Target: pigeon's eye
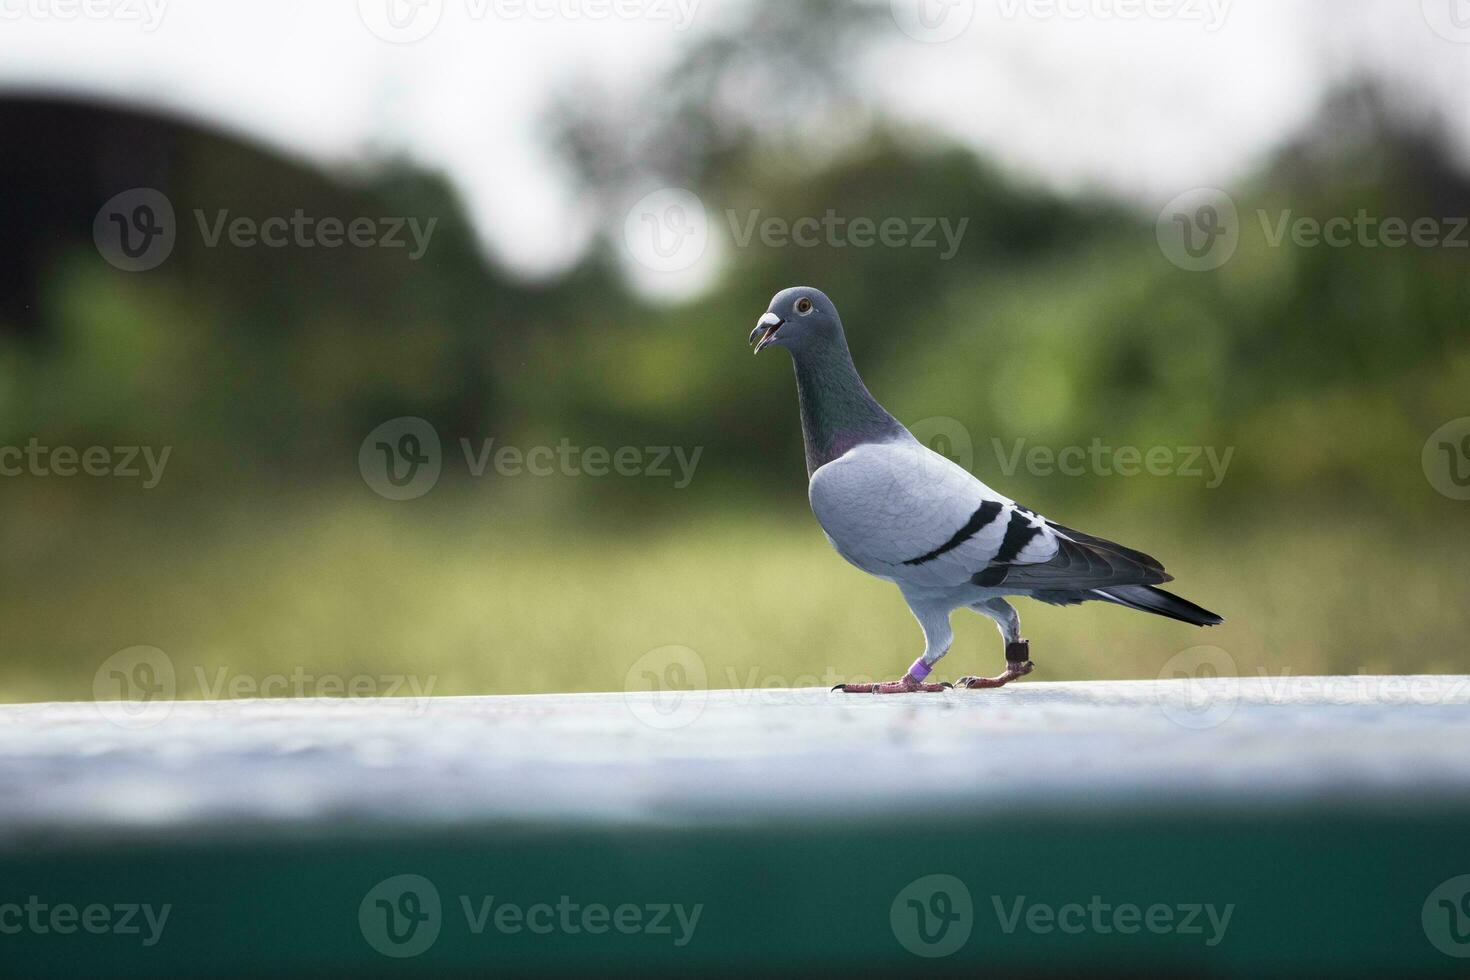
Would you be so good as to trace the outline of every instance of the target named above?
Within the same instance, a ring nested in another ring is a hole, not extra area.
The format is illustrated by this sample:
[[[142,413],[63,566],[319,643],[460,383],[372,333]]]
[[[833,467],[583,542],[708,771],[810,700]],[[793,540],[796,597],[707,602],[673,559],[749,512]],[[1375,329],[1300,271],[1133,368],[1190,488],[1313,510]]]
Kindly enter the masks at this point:
[[[806,297],[802,297],[795,303],[795,311],[800,315],[804,316],[810,314],[814,308],[812,301]]]

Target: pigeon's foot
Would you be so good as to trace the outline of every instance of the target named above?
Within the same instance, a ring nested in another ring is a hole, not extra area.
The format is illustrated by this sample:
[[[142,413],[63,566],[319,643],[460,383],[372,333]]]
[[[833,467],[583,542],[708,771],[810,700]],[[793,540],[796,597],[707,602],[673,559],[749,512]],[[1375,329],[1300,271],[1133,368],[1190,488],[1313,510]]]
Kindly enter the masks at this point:
[[[831,690],[854,694],[940,693],[952,687],[947,683],[925,683],[933,668],[922,656],[915,661],[903,678],[895,682],[837,685]]]
[[[965,677],[956,682],[956,686],[961,689],[984,689],[999,688],[1032,672],[1035,666],[1029,658],[1029,641],[1023,639],[1012,643],[1007,643],[1006,653],[1008,666],[1005,672],[995,677]]]
[[[1034,668],[1034,664],[1028,660],[1026,663],[1011,666],[1002,674],[995,677],[965,677],[956,682],[956,687],[963,689],[980,689],[999,688],[1032,672]]]
[[[882,683],[841,684],[834,687],[832,691],[853,694],[893,694],[916,693],[940,693],[953,687],[947,683],[928,683],[919,680],[907,673],[903,678],[897,681]]]

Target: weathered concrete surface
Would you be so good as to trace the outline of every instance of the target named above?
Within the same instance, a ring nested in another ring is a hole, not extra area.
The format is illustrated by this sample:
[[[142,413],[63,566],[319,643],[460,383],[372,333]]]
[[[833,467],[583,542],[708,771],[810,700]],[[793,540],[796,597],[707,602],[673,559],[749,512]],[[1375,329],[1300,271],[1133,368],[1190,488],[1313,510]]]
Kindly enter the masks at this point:
[[[335,832],[352,825],[411,827],[518,824],[759,825],[778,819],[944,812],[1218,805],[1246,807],[1333,801],[1358,805],[1470,798],[1470,677],[1360,677],[1082,683],[1021,683],[1001,691],[894,697],[847,696],[814,689],[446,698],[179,702],[148,705],[63,703],[0,706],[0,845],[111,835],[150,836],[276,831],[296,835]]]

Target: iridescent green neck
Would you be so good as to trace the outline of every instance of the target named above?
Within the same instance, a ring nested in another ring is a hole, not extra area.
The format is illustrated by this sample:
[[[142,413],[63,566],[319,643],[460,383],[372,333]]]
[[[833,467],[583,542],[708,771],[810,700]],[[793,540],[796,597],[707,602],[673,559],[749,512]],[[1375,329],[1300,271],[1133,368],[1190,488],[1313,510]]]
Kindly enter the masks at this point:
[[[845,342],[833,342],[814,349],[793,352],[808,475],[823,465],[864,443],[889,441],[906,431],[871,395],[856,370]]]

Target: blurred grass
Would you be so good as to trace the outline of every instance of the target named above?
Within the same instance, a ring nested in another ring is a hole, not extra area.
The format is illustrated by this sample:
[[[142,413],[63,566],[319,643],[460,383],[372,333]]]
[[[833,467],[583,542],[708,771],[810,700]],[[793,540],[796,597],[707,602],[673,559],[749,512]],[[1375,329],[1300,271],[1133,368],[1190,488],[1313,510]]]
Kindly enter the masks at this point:
[[[18,186],[30,187],[11,237],[26,289],[0,294],[0,446],[171,446],[167,479],[149,492],[120,479],[0,478],[0,700],[90,698],[97,665],[120,648],[155,645],[173,658],[185,697],[199,694],[199,676],[413,676],[439,694],[618,689],[641,654],[674,643],[698,651],[712,686],[820,683],[903,670],[921,642],[897,591],[841,563],[805,510],[793,389],[784,353],[753,361],[743,339],[774,291],[798,281],[821,286],[840,304],[858,365],[880,401],[906,423],[939,419],[972,438],[974,470],[998,489],[1064,522],[1157,554],[1178,577],[1178,592],[1228,617],[1210,632],[1099,605],[1062,610],[1021,602],[1042,679],[1156,677],[1172,655],[1200,643],[1222,647],[1244,672],[1466,671],[1467,505],[1439,497],[1426,482],[1420,453],[1429,434],[1470,411],[1470,282],[1463,248],[1318,248],[1267,240],[1258,218],[1470,214],[1470,179],[1453,139],[1384,81],[1350,79],[1231,191],[1242,221],[1236,255],[1207,275],[1178,268],[1159,246],[1154,205],[1055,189],[902,121],[876,115],[833,142],[831,120],[853,120],[864,33],[846,4],[767,2],[708,34],[637,98],[615,105],[579,92],[546,121],[598,230],[593,247],[555,281],[525,283],[485,256],[459,196],[443,176],[403,160],[325,171],[226,132],[104,106],[45,100],[11,109]],[[694,189],[714,218],[727,214],[966,219],[964,246],[947,262],[926,248],[734,246],[708,292],[681,302],[650,304],[626,288],[626,206],[654,181]],[[140,276],[102,262],[92,238],[99,186],[54,161],[92,161],[116,188],[163,185],[179,216],[228,202],[243,215],[405,215],[438,220],[433,248],[413,264],[393,249],[216,249],[187,234],[162,266]],[[683,491],[657,479],[469,480],[457,459],[430,496],[400,505],[375,498],[354,474],[363,435],[401,415],[430,420],[453,458],[460,438],[520,445],[699,447],[698,479]],[[1004,476],[1004,456],[1023,437],[1027,446],[1210,447],[1235,454],[1221,487],[1190,478]],[[990,622],[962,611],[944,677],[999,668],[1000,646]],[[780,79],[798,51],[804,85],[752,90],[749,78]],[[156,169],[154,147],[168,147],[168,174]]]
[[[241,501],[237,509],[141,520],[114,507],[83,508],[67,497],[49,516],[65,523],[65,535],[46,534],[41,523],[11,524],[0,535],[8,561],[0,578],[0,622],[6,623],[0,701],[88,699],[97,667],[115,651],[134,645],[158,646],[175,661],[181,697],[202,697],[201,678],[288,674],[414,678],[437,695],[622,690],[628,670],[644,652],[675,643],[700,654],[712,688],[829,684],[853,676],[898,675],[921,647],[920,634],[895,589],[848,566],[832,552],[811,517],[793,509],[651,516],[607,530],[592,522],[562,523],[549,507],[515,514],[493,498],[452,487],[405,505],[373,499],[360,487],[308,498]],[[1246,521],[1184,525],[1138,512],[1056,516],[1159,554],[1178,578],[1177,591],[1227,616],[1224,627],[1202,630],[1097,604],[1063,610],[1019,601],[1042,680],[1155,678],[1171,656],[1199,643],[1223,648],[1246,675],[1461,671],[1470,613],[1456,584],[1470,579],[1465,512],[1444,500],[1438,527],[1263,510]],[[946,677],[1001,668],[1001,647],[990,621],[962,610],[954,615],[958,640],[939,673]],[[38,498],[27,511],[45,516],[48,506]]]

